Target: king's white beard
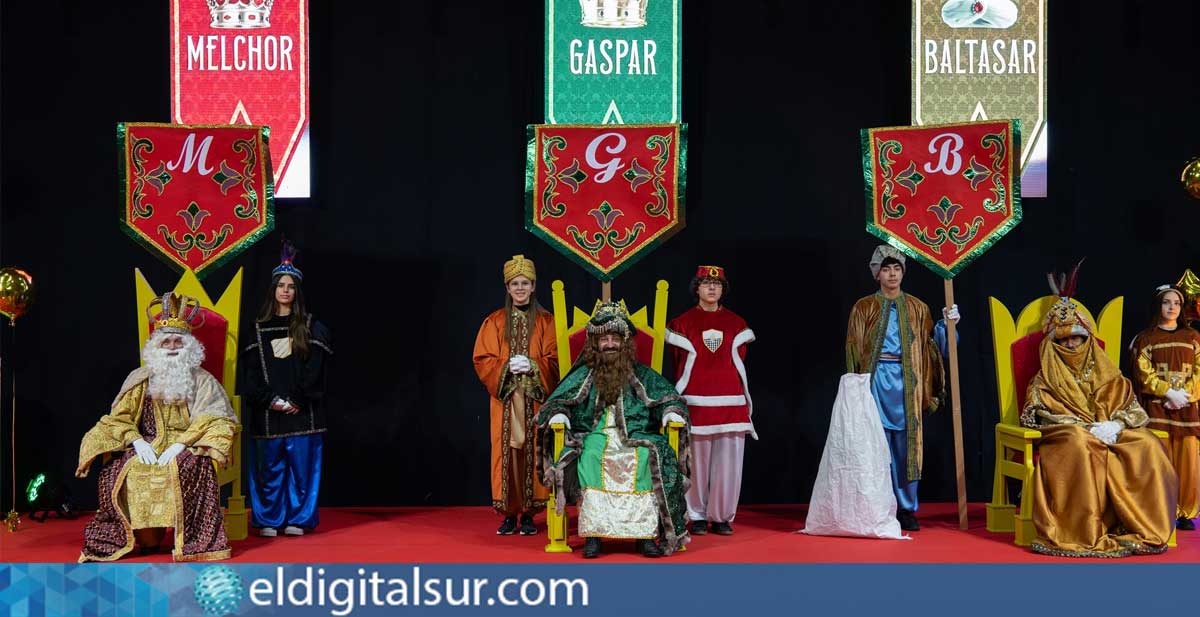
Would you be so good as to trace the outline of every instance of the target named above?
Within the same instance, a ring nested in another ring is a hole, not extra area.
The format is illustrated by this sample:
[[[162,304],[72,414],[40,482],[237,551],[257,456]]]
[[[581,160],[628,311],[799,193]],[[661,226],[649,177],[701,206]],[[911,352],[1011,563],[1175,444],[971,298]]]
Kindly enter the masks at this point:
[[[147,342],[142,354],[143,359],[151,371],[148,387],[151,397],[162,402],[177,402],[190,400],[195,393],[195,381],[191,372],[193,368],[198,368],[204,359],[203,346],[193,336],[183,336],[184,345],[175,356],[168,355],[172,351],[158,347],[163,337],[156,332]]]

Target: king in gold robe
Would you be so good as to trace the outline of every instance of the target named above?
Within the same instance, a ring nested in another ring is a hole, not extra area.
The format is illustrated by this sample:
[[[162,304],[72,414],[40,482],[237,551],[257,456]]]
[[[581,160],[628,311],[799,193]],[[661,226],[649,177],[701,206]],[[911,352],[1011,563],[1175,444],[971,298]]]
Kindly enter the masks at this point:
[[[1119,557],[1135,554],[1151,554],[1165,552],[1175,519],[1178,481],[1162,442],[1146,427],[1150,419],[1135,397],[1133,385],[1120,372],[1096,342],[1091,325],[1065,294],[1047,316],[1040,351],[1040,371],[1029,384],[1021,424],[1042,431],[1034,480],[1033,516],[1037,537],[1031,549],[1044,554],[1079,557]]]
[[[230,459],[239,423],[221,383],[201,367],[205,350],[190,332],[202,310],[196,299],[167,294],[146,308],[156,327],[141,353],[146,365],[133,371],[126,379],[108,412],[82,439],[76,476],[85,478],[94,459],[103,460],[98,483],[99,510],[84,530],[85,542],[78,562],[117,560],[139,544],[144,552],[156,551],[165,527],[174,529],[173,557],[177,561],[204,561],[230,558],[231,551],[224,527],[215,464],[225,465]],[[161,313],[156,317],[151,312],[161,304]]]

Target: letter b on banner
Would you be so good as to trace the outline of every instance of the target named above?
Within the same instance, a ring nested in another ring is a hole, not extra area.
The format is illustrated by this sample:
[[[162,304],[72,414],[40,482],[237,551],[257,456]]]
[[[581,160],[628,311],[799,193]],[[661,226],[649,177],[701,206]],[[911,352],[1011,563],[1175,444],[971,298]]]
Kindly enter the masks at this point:
[[[934,173],[941,172],[951,177],[956,174],[962,169],[962,159],[959,153],[964,143],[961,135],[954,133],[941,133],[930,140],[928,148],[929,153],[939,153],[938,163],[935,167],[930,163],[926,163],[924,168],[927,173]],[[948,168],[947,163],[952,160]]]

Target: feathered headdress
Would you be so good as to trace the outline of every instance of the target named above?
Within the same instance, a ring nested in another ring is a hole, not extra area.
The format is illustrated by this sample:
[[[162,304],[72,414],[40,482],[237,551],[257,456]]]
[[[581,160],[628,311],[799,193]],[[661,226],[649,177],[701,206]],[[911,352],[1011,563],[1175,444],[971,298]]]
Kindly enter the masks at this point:
[[[1091,336],[1095,328],[1086,316],[1079,312],[1078,307],[1072,300],[1077,290],[1078,276],[1083,260],[1082,258],[1068,274],[1051,272],[1046,275],[1052,292],[1060,298],[1050,309],[1045,318],[1043,325],[1044,334],[1058,340],[1074,335]]]
[[[303,274],[294,264],[295,259],[300,251],[290,242],[285,237],[282,241],[281,254],[281,263],[272,272],[272,277],[284,274],[292,276],[299,282],[303,280]]]

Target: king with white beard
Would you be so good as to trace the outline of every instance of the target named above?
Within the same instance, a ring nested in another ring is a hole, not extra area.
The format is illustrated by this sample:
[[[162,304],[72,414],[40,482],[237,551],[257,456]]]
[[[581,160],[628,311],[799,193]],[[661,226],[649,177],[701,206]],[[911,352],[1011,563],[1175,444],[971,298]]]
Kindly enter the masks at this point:
[[[238,422],[222,384],[201,367],[205,349],[190,331],[200,326],[201,308],[195,299],[166,293],[146,309],[156,327],[142,351],[144,366],[133,371],[126,379],[110,409],[83,438],[76,476],[85,478],[94,459],[104,457],[99,477],[99,509],[85,530],[85,542],[79,561],[113,561],[140,545],[144,553],[156,550],[167,526],[174,529],[173,557],[177,562],[227,559],[232,554],[224,527],[214,461],[223,465],[230,459]],[[151,312],[157,305],[162,307],[158,317]]]

